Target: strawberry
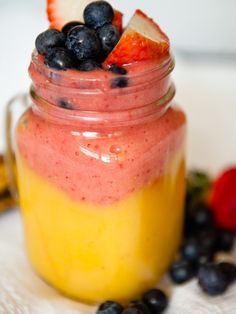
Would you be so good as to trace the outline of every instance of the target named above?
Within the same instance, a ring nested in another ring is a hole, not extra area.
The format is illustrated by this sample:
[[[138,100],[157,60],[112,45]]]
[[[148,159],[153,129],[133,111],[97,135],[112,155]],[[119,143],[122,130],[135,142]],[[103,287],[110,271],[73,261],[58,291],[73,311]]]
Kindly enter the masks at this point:
[[[84,10],[86,6],[95,0],[47,0],[47,11],[48,19],[50,23],[50,27],[56,29],[61,30],[64,25],[69,22],[73,21],[77,21],[84,22],[83,15]],[[115,16],[114,14],[113,25],[117,27],[120,32],[122,31],[122,20],[123,14],[116,10],[114,10]]]
[[[112,24],[117,28],[120,33],[122,33],[123,23],[123,13],[117,10],[114,10],[114,18]]]
[[[216,220],[219,226],[227,229],[231,229],[236,230],[236,168],[230,168],[221,174],[215,181],[213,185],[211,193],[209,199],[209,204],[213,211],[215,215]]]
[[[137,61],[142,61],[149,60],[160,57],[169,52],[169,46],[170,46],[168,37],[166,35],[155,22],[144,14],[141,10],[137,10],[129,23],[120,40],[116,46],[113,50],[109,55],[105,61],[105,65],[117,64],[120,65],[128,64]]]

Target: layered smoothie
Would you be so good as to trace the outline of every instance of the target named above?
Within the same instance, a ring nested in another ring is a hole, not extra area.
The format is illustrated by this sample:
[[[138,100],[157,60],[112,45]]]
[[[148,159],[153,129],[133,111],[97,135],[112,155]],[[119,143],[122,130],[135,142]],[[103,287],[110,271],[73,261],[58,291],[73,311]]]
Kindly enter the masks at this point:
[[[33,104],[20,119],[17,128],[17,156],[19,191],[29,257],[35,270],[48,282],[68,296],[91,303],[109,299],[125,302],[137,298],[143,291],[154,286],[165,272],[173,259],[181,239],[185,185],[185,116],[181,109],[173,105],[174,88],[170,80],[170,73],[173,68],[173,61],[170,54],[161,55],[156,59],[136,61],[123,67],[127,75],[123,76],[113,72],[99,69],[84,72],[72,69],[65,71],[50,68],[45,62],[45,57],[35,51],[29,70],[33,82],[31,92]]]

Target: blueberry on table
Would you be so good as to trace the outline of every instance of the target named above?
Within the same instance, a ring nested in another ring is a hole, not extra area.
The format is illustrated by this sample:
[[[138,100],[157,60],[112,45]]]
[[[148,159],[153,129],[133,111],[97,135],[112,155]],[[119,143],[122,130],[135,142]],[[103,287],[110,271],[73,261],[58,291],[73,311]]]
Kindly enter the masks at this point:
[[[44,55],[48,53],[51,48],[58,47],[64,47],[65,45],[66,38],[65,34],[55,29],[49,29],[44,32],[38,35],[36,39],[35,44],[37,50],[39,54],[43,54]]]
[[[123,310],[123,306],[116,302],[111,301],[107,301],[103,303],[99,306],[99,307],[96,313],[97,314],[121,314]]]
[[[227,277],[222,269],[219,265],[213,263],[209,263],[200,267],[198,275],[198,282],[203,291],[207,293],[208,295],[215,296],[222,294],[226,291],[230,283],[229,278],[227,278]]]
[[[217,241],[218,233],[216,229],[214,228],[210,228],[200,232],[197,236],[198,238],[198,240],[201,246],[201,250],[207,251],[213,253],[217,251]]]
[[[199,259],[201,252],[201,250],[199,242],[198,243],[197,239],[190,239],[186,240],[182,247],[181,252],[182,250],[182,254],[184,258],[184,259],[190,262],[197,262]]]
[[[127,70],[123,67],[116,65],[118,64],[113,64],[109,67],[109,71],[116,74],[125,75],[127,74]]]
[[[68,34],[66,42],[66,45],[68,49],[74,52],[78,59],[78,60],[83,61],[83,60],[92,59],[99,55],[99,54],[101,47],[99,39],[95,31],[85,26],[80,25],[73,28]]]
[[[111,52],[118,42],[120,38],[120,34],[116,27],[111,24],[107,24],[97,30],[97,33],[101,43],[103,53],[107,56],[110,52]]]
[[[86,6],[86,7],[84,11],[84,19],[85,23],[88,27],[95,28],[95,29],[103,26],[103,25],[111,23],[114,17],[114,11],[112,7],[108,2],[104,1],[95,1]]]
[[[94,60],[90,59],[83,61],[79,64],[78,70],[83,71],[91,71],[101,69],[101,64],[100,64]]]
[[[139,310],[143,312],[142,313],[148,314],[152,314],[147,305],[143,302],[139,300],[138,301],[136,300],[137,301],[132,301],[129,305],[130,308],[134,308]]]
[[[169,272],[170,276],[170,277],[174,283],[179,284],[185,283],[186,282],[193,278],[195,276],[195,272],[194,268],[191,263],[185,260],[179,260],[172,264],[172,265]]]
[[[235,232],[228,230],[220,229],[218,232],[218,238],[217,245],[217,249],[220,251],[230,252],[232,249],[234,244],[235,236]]]
[[[168,299],[166,295],[162,290],[158,289],[152,289],[148,291],[143,295],[143,301],[147,306],[152,314],[159,314],[161,313],[167,308],[168,304]]]
[[[113,79],[112,78],[112,82],[111,87],[114,88],[124,88],[128,86],[128,79],[124,77],[118,77]]]
[[[65,70],[69,69],[74,68],[77,66],[77,61],[75,55],[70,51],[65,48],[52,48],[48,53],[45,58],[45,64],[50,67],[59,70]]]
[[[73,28],[80,25],[85,25],[81,22],[77,21],[72,21],[64,25],[61,31],[62,31],[66,36],[72,29]]]
[[[230,284],[234,282],[236,279],[236,266],[234,264],[227,262],[222,262],[218,264],[219,267],[225,275]]]
[[[132,306],[127,308],[121,313],[124,314],[147,314],[144,310],[139,308],[133,307]]]

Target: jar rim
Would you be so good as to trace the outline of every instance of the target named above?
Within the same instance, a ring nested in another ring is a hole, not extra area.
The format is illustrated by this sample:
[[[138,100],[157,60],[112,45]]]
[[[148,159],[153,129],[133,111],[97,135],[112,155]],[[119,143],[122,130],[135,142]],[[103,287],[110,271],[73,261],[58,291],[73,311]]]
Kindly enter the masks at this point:
[[[140,62],[147,65],[147,70],[137,71],[132,71],[132,66],[136,66],[139,62],[135,62],[134,64],[126,65],[128,70],[131,65],[131,72],[129,72],[124,76],[106,71],[109,75],[104,76],[103,74],[105,71],[96,71],[96,77],[93,76],[93,71],[89,72],[84,72],[76,70],[71,69],[63,71],[51,68],[44,64],[43,60],[43,56],[38,54],[38,53],[35,49],[32,54],[32,60],[31,64],[35,67],[35,69],[41,73],[54,85],[59,85],[65,87],[67,86],[66,82],[68,82],[68,87],[70,82],[89,82],[96,83],[96,90],[98,83],[104,83],[111,80],[113,78],[120,77],[124,77],[128,80],[132,79],[133,84],[132,86],[140,85],[140,80],[146,82],[146,78],[150,75],[155,75],[156,79],[160,80],[169,75],[173,70],[175,66],[175,61],[172,53],[170,53],[161,59],[161,62],[157,62],[153,67],[153,62],[149,64],[144,61]],[[63,83],[59,80],[57,80],[58,76],[64,77]],[[129,89],[129,86],[124,89]]]

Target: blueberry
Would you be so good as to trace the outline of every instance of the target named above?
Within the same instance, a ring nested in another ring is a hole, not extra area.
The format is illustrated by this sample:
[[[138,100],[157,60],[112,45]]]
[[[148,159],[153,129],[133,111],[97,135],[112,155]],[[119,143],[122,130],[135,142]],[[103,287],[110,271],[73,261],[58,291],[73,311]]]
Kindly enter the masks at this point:
[[[234,243],[235,237],[235,233],[232,231],[222,229],[218,231],[218,235],[217,248],[219,251],[223,251],[230,252],[232,250]]]
[[[44,32],[38,35],[35,42],[36,50],[37,48],[38,53],[45,55],[51,48],[58,47],[64,47],[66,39],[66,38],[65,34],[55,29],[49,29]]]
[[[73,108],[72,104],[69,102],[63,99],[60,99],[58,103],[60,105],[58,106],[64,109],[72,110]]]
[[[107,24],[97,30],[98,36],[100,40],[103,52],[106,56],[111,52],[118,42],[120,38],[120,34],[116,27],[111,24]]]
[[[170,276],[173,282],[177,284],[181,284],[188,281],[194,277],[195,273],[194,269],[191,263],[185,260],[179,260],[172,265],[170,269]]]
[[[228,262],[223,262],[219,263],[219,266],[222,271],[226,277],[228,281],[230,284],[234,282],[236,279],[236,267],[235,265]]]
[[[73,28],[68,34],[66,42],[66,45],[68,49],[72,50],[80,61],[86,60],[88,59],[92,59],[99,55],[100,50],[101,48],[99,39],[95,31],[85,26],[80,25]]]
[[[132,301],[129,306],[129,307],[138,309],[142,311],[142,313],[149,314],[153,314],[150,311],[148,307],[144,302],[140,301]]]
[[[132,306],[127,308],[121,313],[124,314],[146,314],[146,312],[142,309],[136,307],[132,307]]]
[[[201,252],[198,260],[198,266],[201,267],[203,265],[214,261],[214,256],[213,252],[209,251],[207,251],[203,252],[205,251]]]
[[[59,70],[64,70],[76,67],[77,63],[77,61],[75,55],[70,51],[65,48],[52,48],[46,56],[44,61],[46,65],[52,68]]]
[[[84,19],[85,23],[88,27],[95,28],[95,29],[103,26],[103,25],[111,23],[114,17],[114,12],[112,7],[108,2],[104,1],[95,1],[86,6],[86,7],[84,11]]]
[[[99,69],[101,69],[101,64],[100,64],[94,60],[90,59],[87,60],[83,61],[82,61],[78,68],[81,71],[91,71]]]
[[[200,256],[201,250],[199,243],[196,239],[190,239],[186,240],[182,248],[182,254],[185,260],[192,262],[196,262],[198,261]]]
[[[161,313],[167,308],[168,304],[168,300],[166,295],[162,290],[156,289],[152,289],[148,291],[143,295],[143,302],[147,305],[150,310],[152,314],[159,314]]]
[[[199,204],[199,205],[195,207],[190,215],[190,218],[194,228],[198,230],[203,229],[210,227],[214,224],[213,215],[212,211],[204,204]]]
[[[121,314],[123,310],[123,306],[118,303],[113,301],[107,301],[103,303],[99,306],[99,307],[96,313],[97,314]]]
[[[210,229],[201,231],[198,235],[198,240],[201,246],[201,249],[210,252],[214,252],[216,251],[217,241],[217,230],[214,228]]]
[[[121,67],[116,64],[112,64],[109,68],[109,71],[116,74],[125,75],[127,74],[127,70],[125,68]]]
[[[128,86],[128,79],[124,77],[119,77],[112,79],[111,87],[114,88],[124,88]]]
[[[229,280],[219,265],[213,263],[209,263],[200,267],[198,274],[198,282],[203,291],[212,296],[220,295],[226,291],[229,285]]]
[[[81,22],[77,21],[72,21],[64,25],[61,31],[62,31],[66,36],[72,29],[73,28],[80,25],[85,25]]]

